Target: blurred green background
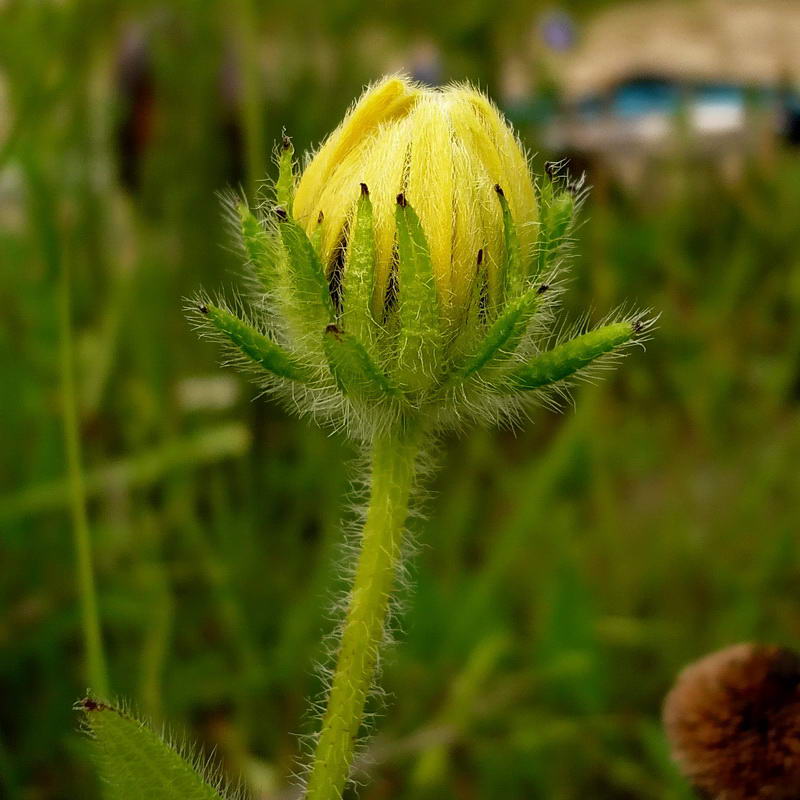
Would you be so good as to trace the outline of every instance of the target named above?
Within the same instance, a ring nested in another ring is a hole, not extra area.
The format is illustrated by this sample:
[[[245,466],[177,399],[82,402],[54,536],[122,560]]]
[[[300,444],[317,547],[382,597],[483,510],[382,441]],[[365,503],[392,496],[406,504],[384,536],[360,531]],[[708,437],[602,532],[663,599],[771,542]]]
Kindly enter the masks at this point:
[[[218,368],[216,347],[197,340],[182,314],[183,299],[202,285],[211,291],[236,286],[240,265],[225,227],[217,192],[240,185],[251,195],[271,168],[271,148],[284,127],[300,151],[320,141],[368,81],[401,67],[433,80],[470,79],[488,90],[514,117],[537,165],[560,155],[542,108],[559,108],[558,62],[535,54],[562,47],[558,17],[542,23],[550,4],[527,3],[332,2],[13,2],[0,6],[0,796],[13,800],[96,799],[99,790],[72,705],[86,690],[64,430],[71,357],[89,518],[112,689],[157,724],[189,732],[260,800],[296,798],[289,783],[301,734],[311,730],[306,698],[320,690],[312,665],[324,657],[323,634],[331,629],[330,600],[344,587],[336,564],[355,471],[351,444],[285,415],[232,372]],[[365,754],[369,778],[361,798],[688,798],[660,732],[659,704],[682,664],[722,644],[753,639],[796,645],[800,639],[800,251],[800,154],[777,135],[738,154],[734,176],[687,143],[655,158],[643,152],[635,180],[623,179],[603,153],[571,153],[595,188],[583,212],[566,306],[603,313],[625,300],[662,314],[654,340],[598,386],[584,386],[562,416],[543,409],[522,432],[483,431],[445,442],[424,518],[414,523],[419,549],[410,566],[414,588],[384,670],[389,699]],[[607,3],[570,3],[567,35],[579,38]],[[513,89],[525,75],[531,95]]]

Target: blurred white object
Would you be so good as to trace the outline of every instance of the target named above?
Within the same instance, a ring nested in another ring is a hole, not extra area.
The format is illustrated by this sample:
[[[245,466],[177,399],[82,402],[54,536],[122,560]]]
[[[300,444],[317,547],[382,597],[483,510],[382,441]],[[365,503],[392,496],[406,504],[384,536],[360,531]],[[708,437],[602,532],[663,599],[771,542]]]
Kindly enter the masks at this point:
[[[215,376],[199,376],[183,379],[178,382],[176,388],[178,404],[184,411],[221,411],[232,407],[238,401],[240,394],[240,384],[235,378],[223,375]]]

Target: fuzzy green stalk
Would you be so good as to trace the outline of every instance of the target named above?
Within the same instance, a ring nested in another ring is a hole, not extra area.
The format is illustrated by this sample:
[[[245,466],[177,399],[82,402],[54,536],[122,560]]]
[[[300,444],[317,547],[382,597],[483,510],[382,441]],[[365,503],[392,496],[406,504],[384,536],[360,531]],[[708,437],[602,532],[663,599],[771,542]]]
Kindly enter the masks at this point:
[[[339,800],[350,774],[356,739],[363,720],[366,701],[375,678],[379,649],[383,643],[391,593],[402,554],[403,533],[422,433],[418,431],[377,435],[372,444],[370,497],[366,520],[362,534],[359,558],[341,638],[337,662],[306,791],[306,800]]]
[[[97,605],[90,533],[86,508],[86,495],[82,472],[77,405],[74,375],[74,353],[71,318],[70,271],[66,257],[60,257],[59,302],[61,395],[70,502],[83,633],[87,665],[87,677],[92,690],[99,697],[108,697],[109,687]]]

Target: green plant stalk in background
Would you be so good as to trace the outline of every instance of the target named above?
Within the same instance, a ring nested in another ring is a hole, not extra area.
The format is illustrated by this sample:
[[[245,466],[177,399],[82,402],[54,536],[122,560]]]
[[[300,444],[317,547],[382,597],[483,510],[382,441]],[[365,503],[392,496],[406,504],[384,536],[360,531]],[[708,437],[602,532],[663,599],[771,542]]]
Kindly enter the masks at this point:
[[[109,684],[100,626],[93,565],[91,538],[86,507],[86,493],[81,462],[78,401],[75,383],[75,350],[72,325],[71,266],[69,253],[65,251],[57,221],[54,194],[33,165],[29,162],[26,166],[31,189],[29,198],[31,215],[39,221],[40,243],[43,259],[49,272],[57,281],[57,305],[59,353],[58,368],[63,425],[63,438],[67,469],[67,492],[71,515],[76,563],[77,588],[81,607],[81,621],[86,660],[86,678],[94,691],[104,696],[108,696]]]
[[[61,394],[70,501],[76,559],[77,581],[81,607],[82,625],[89,683],[99,696],[108,697],[109,686],[98,613],[92,555],[91,538],[86,509],[86,501],[81,462],[78,415],[74,373],[75,366],[71,316],[70,271],[68,260],[61,256],[59,268],[59,317]]]
[[[361,548],[341,638],[338,660],[333,677],[326,710],[309,778],[306,797],[310,800],[333,800],[340,797],[349,776],[355,741],[363,720],[365,704],[378,668],[379,648],[384,639],[392,589],[402,556],[404,528],[421,437],[417,429],[396,433],[389,433],[376,437],[372,446],[371,480],[370,497],[366,520],[361,537]]]

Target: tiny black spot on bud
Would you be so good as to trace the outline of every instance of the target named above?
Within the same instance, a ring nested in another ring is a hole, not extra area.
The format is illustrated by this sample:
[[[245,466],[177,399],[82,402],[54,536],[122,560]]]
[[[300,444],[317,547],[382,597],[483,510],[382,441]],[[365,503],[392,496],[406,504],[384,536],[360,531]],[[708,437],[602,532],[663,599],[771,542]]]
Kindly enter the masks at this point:
[[[336,323],[331,323],[326,326],[325,333],[330,334],[334,336],[338,339],[340,338],[343,332]]]
[[[632,325],[634,333],[639,333],[642,331],[643,327],[643,321],[641,320],[635,320]]]
[[[288,215],[285,209],[281,207],[275,207],[275,213],[276,217],[281,221],[285,221],[288,219]]]
[[[317,224],[321,224],[324,220],[324,213],[321,209],[320,211],[317,220]]]
[[[541,295],[548,291],[550,287],[548,284],[541,284],[537,290],[537,295]]]
[[[83,710],[89,712],[108,710],[110,707],[93,699],[94,698],[86,697],[77,704]]]
[[[369,190],[367,184],[362,182],[361,184],[360,182],[360,187],[361,195],[367,197],[365,196],[369,196]]]
[[[550,161],[546,161],[544,164],[544,169],[546,174],[551,180],[557,176],[559,166],[558,162]]]
[[[500,196],[503,197],[505,196],[504,191],[500,185],[496,184],[494,188],[495,192]]]
[[[291,140],[288,136],[284,135],[283,134],[282,141],[282,146],[284,150],[289,150],[292,146]]]
[[[397,202],[398,205],[404,208],[407,206],[407,201],[405,196],[404,193],[399,193],[396,198]]]
[[[482,264],[483,260],[483,248],[480,248],[477,253],[477,265],[479,266]]]
[[[209,313],[208,307],[204,304],[199,304],[198,306],[198,310],[201,314],[205,314],[204,315]]]

